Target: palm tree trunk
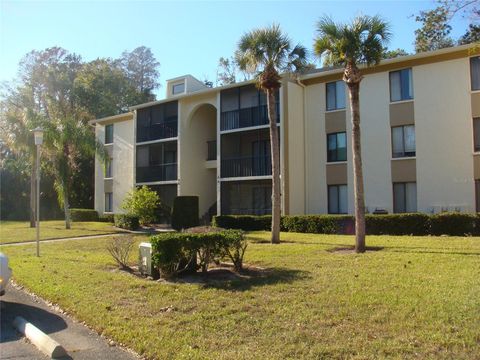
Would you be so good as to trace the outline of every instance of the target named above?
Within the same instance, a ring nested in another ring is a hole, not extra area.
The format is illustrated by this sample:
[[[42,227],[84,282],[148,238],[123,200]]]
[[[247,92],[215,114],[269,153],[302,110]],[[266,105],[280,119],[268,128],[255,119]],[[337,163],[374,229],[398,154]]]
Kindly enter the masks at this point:
[[[70,213],[69,209],[68,192],[67,186],[65,181],[62,181],[63,193],[63,200],[65,219],[65,227],[66,229],[70,229],[71,228]]]
[[[267,89],[267,102],[269,122],[271,151],[272,173],[272,222],[271,243],[280,243],[280,225],[281,217],[280,172],[280,155],[279,144],[278,129],[276,121],[277,113],[275,103],[275,89]]]
[[[361,150],[360,112],[359,103],[359,91],[360,81],[356,81],[348,83],[351,110],[352,132],[352,145],[353,161],[354,183],[355,211],[355,251],[358,253],[362,253],[366,251],[365,242],[365,214],[364,191],[364,186],[362,165]]]
[[[30,228],[34,228],[36,226],[35,222],[36,218],[36,210],[35,212],[36,206],[36,171],[35,160],[35,156],[31,167],[30,189]]]

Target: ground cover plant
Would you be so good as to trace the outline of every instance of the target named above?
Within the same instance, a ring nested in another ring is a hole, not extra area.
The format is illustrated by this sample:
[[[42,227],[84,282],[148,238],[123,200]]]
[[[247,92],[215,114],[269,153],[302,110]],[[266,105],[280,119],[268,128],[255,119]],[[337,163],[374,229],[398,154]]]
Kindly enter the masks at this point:
[[[3,247],[2,251],[10,257],[15,281],[41,296],[59,305],[78,319],[84,321],[100,333],[130,347],[148,358],[163,359],[323,359],[377,359],[476,359],[480,358],[480,237],[437,237],[369,236],[369,246],[375,247],[361,256],[352,252],[353,236],[282,233],[283,243],[271,246],[268,232],[248,233],[249,246],[244,260],[246,269],[250,269],[250,277],[206,281],[201,283],[152,281],[119,270],[105,247],[108,240],[95,239],[43,244],[41,258],[35,258],[34,245]],[[134,265],[138,254],[133,250],[130,260]],[[136,243],[147,239],[136,237]]]
[[[110,222],[73,222],[71,225],[71,229],[65,229],[64,220],[48,220],[40,222],[40,239],[43,240],[61,238],[82,236],[107,234],[114,233],[117,231]],[[29,222],[25,221],[0,221],[0,244],[6,244],[15,242],[36,241],[36,229],[29,226]]]

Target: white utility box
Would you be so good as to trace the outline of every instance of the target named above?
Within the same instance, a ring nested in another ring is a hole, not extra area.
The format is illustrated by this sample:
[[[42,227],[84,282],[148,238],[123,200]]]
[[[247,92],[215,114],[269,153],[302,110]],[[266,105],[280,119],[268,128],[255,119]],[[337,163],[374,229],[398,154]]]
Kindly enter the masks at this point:
[[[153,276],[152,257],[152,250],[151,243],[146,242],[142,242],[139,246],[139,270],[141,274],[149,276]]]

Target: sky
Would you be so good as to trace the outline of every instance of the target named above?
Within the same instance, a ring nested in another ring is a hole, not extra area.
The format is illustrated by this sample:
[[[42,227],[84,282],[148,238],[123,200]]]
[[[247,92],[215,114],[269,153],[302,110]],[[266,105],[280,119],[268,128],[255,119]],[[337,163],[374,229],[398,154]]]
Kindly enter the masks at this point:
[[[335,21],[344,22],[359,14],[372,15],[378,14],[390,23],[393,35],[389,48],[402,48],[413,53],[414,30],[419,27],[412,15],[435,6],[435,1],[427,0],[393,1],[180,1],[42,1],[0,0],[0,81],[9,81],[16,77],[19,60],[31,50],[40,50],[54,46],[59,46],[81,55],[85,61],[103,57],[118,58],[124,50],[130,51],[142,45],[150,48],[160,64],[160,81],[162,85],[156,92],[159,99],[164,98],[166,80],[187,74],[191,74],[201,80],[207,79],[215,83],[218,58],[232,56],[242,34],[254,28],[278,22],[294,43],[300,43],[311,49],[315,35],[315,24],[322,15],[330,15]],[[468,20],[458,16],[453,21],[452,37],[457,38],[465,33]]]

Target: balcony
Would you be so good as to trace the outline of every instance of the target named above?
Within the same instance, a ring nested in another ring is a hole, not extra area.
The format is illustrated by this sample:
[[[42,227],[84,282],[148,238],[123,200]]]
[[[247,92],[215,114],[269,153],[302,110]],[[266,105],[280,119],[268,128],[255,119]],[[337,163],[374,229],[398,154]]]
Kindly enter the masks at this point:
[[[265,215],[271,213],[271,180],[244,180],[240,181],[225,181],[221,183],[221,215]]]
[[[162,123],[156,124],[152,124],[148,126],[137,126],[137,142],[143,142],[164,139],[177,137],[178,133],[178,124],[176,116],[175,119],[171,119]]]
[[[241,128],[251,127],[264,125],[268,125],[269,122],[268,117],[268,112],[267,105],[258,106],[223,112],[221,114],[221,131],[231,130]],[[277,115],[277,123],[280,121],[279,103],[276,103]]]
[[[221,160],[221,178],[240,177],[265,176],[271,175],[271,158],[269,154],[265,156],[247,156],[227,158]]]
[[[177,180],[177,163],[170,163],[166,164],[158,165],[153,165],[146,167],[136,167],[136,182],[139,183],[148,182],[169,181],[173,181]]]
[[[210,161],[218,159],[217,158],[217,143],[214,139],[213,141],[207,141],[207,157],[206,161]]]

